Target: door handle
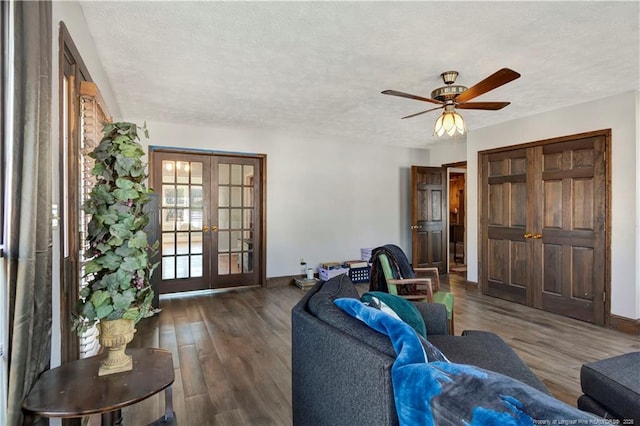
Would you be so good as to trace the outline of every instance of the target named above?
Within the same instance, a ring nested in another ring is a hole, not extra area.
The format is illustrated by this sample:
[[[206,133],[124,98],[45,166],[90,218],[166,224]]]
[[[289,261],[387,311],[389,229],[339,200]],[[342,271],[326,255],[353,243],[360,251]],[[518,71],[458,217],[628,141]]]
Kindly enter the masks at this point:
[[[212,225],[212,230],[213,232],[217,232],[218,231],[218,227],[214,225],[213,227]]]
[[[209,227],[208,226],[204,226],[203,229],[204,232],[208,232],[209,231]]]
[[[536,239],[542,239],[543,237],[543,235],[539,233],[537,233],[533,235],[533,238]]]
[[[524,238],[532,238],[533,236],[533,234],[531,233],[525,233],[524,236]]]

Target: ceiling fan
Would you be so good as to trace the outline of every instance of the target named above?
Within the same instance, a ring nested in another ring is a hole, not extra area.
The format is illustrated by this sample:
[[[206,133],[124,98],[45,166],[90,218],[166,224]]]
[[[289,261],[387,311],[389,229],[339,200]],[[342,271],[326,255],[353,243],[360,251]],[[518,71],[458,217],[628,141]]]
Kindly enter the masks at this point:
[[[434,132],[441,137],[445,132],[451,136],[457,131],[462,134],[466,129],[462,117],[454,109],[499,110],[507,106],[511,102],[468,102],[479,96],[514,80],[520,77],[519,73],[507,68],[503,68],[474,85],[468,88],[464,86],[454,84],[459,73],[455,71],[447,71],[440,74],[446,86],[437,88],[431,92],[431,98],[428,98],[394,90],[387,90],[380,92],[384,94],[398,96],[440,105],[440,106],[406,116],[401,118],[411,118],[435,110],[444,109],[444,113],[436,122]]]

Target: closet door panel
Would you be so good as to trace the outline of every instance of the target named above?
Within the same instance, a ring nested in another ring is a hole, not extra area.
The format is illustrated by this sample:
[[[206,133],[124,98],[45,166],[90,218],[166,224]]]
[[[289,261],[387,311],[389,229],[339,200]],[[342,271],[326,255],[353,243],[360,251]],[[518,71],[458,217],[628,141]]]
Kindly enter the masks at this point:
[[[484,157],[482,184],[484,189],[482,199],[483,229],[487,237],[483,244],[485,250],[481,257],[482,270],[484,275],[483,293],[521,303],[526,303],[531,283],[529,276],[529,264],[527,260],[530,254],[530,250],[525,243],[525,232],[527,224],[527,196],[528,190],[526,182],[527,161],[526,150],[517,150],[508,152],[492,154]]]
[[[605,260],[606,256],[605,229],[606,208],[605,197],[606,191],[604,165],[604,137],[597,136],[546,145],[542,149],[541,191],[537,195],[543,199],[543,222],[534,230],[542,236],[532,244],[541,246],[544,262],[536,266],[542,278],[539,289],[539,308],[563,315],[595,323],[603,323],[604,318]]]

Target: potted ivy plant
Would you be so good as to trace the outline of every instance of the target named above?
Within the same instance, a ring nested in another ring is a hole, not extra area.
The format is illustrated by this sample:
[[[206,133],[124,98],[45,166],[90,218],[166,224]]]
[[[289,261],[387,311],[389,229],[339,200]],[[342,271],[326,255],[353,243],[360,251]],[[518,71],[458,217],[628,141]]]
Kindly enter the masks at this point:
[[[149,200],[150,189],[145,184],[147,176],[142,158],[144,152],[139,142],[138,129],[142,130],[148,139],[147,127],[140,128],[131,122],[105,123],[103,131],[104,136],[96,148],[88,155],[96,161],[91,173],[97,179],[82,209],[90,216],[87,235],[88,248],[85,253],[84,273],[88,284],[80,290],[80,298],[73,316],[74,327],[80,335],[97,322],[100,333],[100,343],[108,349],[108,356],[101,364],[99,375],[131,370],[133,361],[125,352],[125,345],[133,339],[134,327],[142,318],[153,315],[157,311],[152,307],[153,291],[150,281],[155,266],[149,260],[159,242],[149,245],[145,229],[149,221],[149,213],[143,208]],[[111,331],[116,334],[110,337]]]

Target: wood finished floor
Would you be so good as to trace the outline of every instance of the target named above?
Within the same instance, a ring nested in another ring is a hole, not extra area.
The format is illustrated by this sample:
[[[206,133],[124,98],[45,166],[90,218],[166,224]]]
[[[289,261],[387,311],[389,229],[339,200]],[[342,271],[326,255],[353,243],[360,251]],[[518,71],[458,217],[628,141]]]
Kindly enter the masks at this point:
[[[140,324],[134,345],[162,347],[172,351],[176,378],[173,387],[174,406],[179,426],[217,425],[288,425],[292,424],[291,407],[291,345],[290,310],[305,293],[293,286],[245,289],[225,293],[173,297],[161,300],[162,313]],[[580,394],[579,373],[581,364],[640,349],[640,337],[630,335],[483,295],[475,289],[465,289],[464,278],[451,274],[441,279],[455,295],[455,313],[456,335],[467,329],[494,331],[509,343],[556,397],[572,405]],[[156,396],[123,410],[124,425],[144,425],[156,419],[164,410],[164,399]],[[358,285],[360,292],[367,291],[367,285]]]

